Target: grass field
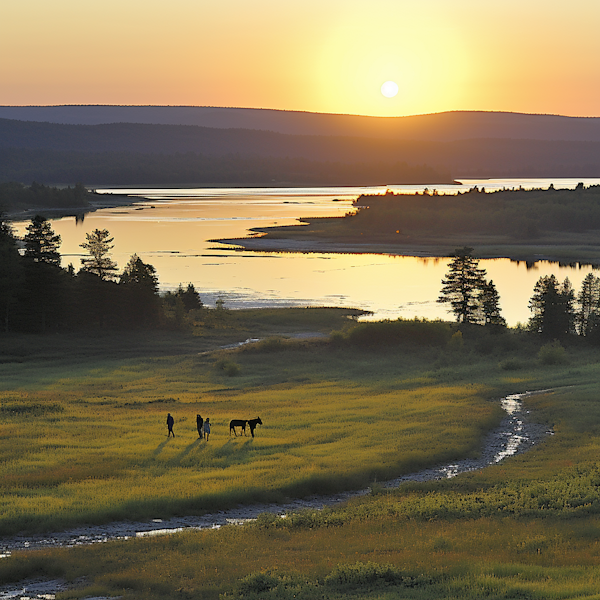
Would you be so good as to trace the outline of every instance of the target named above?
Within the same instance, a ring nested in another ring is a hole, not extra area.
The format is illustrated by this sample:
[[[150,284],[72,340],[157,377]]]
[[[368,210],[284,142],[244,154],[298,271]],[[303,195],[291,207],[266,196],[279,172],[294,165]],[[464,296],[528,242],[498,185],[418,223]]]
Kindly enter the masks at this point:
[[[85,576],[84,586],[62,597],[108,594],[136,598],[346,598],[598,598],[600,570],[600,468],[596,461],[600,447],[599,352],[577,344],[567,348],[568,363],[544,366],[537,357],[541,341],[518,332],[490,336],[475,328],[465,331],[462,340],[396,343],[385,347],[357,345],[350,334],[337,334],[332,341],[284,341],[273,339],[235,350],[206,353],[208,338],[132,340],[114,357],[109,338],[89,345],[88,354],[63,337],[43,347],[31,338],[20,338],[21,361],[0,364],[0,449],[3,468],[1,534],[59,528],[77,523],[186,514],[235,504],[357,487],[443,461],[476,454],[484,432],[498,423],[502,412],[492,400],[508,393],[552,387],[555,393],[529,397],[527,403],[536,416],[554,427],[555,435],[538,448],[495,467],[442,482],[406,485],[389,492],[374,485],[372,494],[338,508],[281,519],[265,515],[255,525],[79,548],[18,553],[0,561],[0,582],[18,581],[27,576],[61,576],[72,582]],[[254,438],[229,438],[228,419],[258,416],[264,421]],[[209,416],[214,428],[208,443],[196,440],[195,415]],[[166,439],[166,412],[174,414],[176,439]],[[313,330],[326,331],[324,315],[311,314]],[[272,315],[261,326],[271,331],[279,317]]]

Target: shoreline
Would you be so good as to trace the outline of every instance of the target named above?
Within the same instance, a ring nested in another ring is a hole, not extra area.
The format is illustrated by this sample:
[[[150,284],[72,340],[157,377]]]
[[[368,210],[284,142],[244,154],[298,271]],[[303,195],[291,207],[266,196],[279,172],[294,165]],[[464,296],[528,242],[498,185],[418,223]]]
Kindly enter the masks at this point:
[[[225,239],[214,239],[208,241],[232,246],[231,251],[271,252],[275,253],[362,254],[374,254],[403,257],[414,257],[426,259],[449,258],[456,247],[460,247],[461,243],[443,242],[434,245],[402,244],[395,244],[383,242],[341,242],[328,239],[305,238],[301,240],[288,238],[271,238],[267,235],[254,237]],[[515,262],[525,262],[529,264],[544,261],[570,265],[574,264],[600,266],[600,248],[592,250],[575,246],[559,245],[553,246],[543,245],[526,248],[517,244],[511,245],[489,244],[491,245],[475,245],[475,254],[478,259],[508,259]]]
[[[10,222],[26,221],[37,215],[52,219],[67,217],[77,217],[91,213],[101,209],[110,208],[116,208],[126,206],[130,206],[139,202],[146,202],[150,200],[142,197],[124,194],[94,194],[94,197],[87,206],[71,207],[34,207],[18,210],[10,210],[5,213],[6,220]]]

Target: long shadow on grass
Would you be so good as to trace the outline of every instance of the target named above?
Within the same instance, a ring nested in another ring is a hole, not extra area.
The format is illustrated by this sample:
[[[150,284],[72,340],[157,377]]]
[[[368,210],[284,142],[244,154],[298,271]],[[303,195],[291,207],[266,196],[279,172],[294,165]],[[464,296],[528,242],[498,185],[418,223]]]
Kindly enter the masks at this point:
[[[170,438],[168,438],[165,440],[154,450],[153,455],[156,456],[161,453],[164,448],[168,442],[169,442]]]
[[[169,461],[169,464],[173,465],[175,464],[179,464],[192,450],[200,445],[201,439],[199,438],[193,442],[186,447],[181,453]]]

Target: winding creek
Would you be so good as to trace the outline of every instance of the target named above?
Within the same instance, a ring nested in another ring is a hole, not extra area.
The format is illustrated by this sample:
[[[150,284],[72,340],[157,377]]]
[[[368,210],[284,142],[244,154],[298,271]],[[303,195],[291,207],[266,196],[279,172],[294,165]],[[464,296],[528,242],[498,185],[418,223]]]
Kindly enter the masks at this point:
[[[52,547],[72,547],[116,540],[126,540],[149,536],[174,534],[187,529],[219,528],[225,525],[241,524],[254,519],[261,513],[269,512],[281,515],[308,508],[319,509],[370,493],[370,488],[346,492],[332,495],[308,497],[283,504],[260,504],[240,507],[196,517],[185,517],[166,519],[154,519],[148,522],[116,522],[101,526],[84,526],[66,531],[42,535],[14,536],[0,541],[0,557],[7,557],[15,550],[30,550]],[[481,469],[498,463],[508,457],[525,452],[553,433],[548,427],[535,421],[523,405],[522,399],[534,394],[546,393],[552,390],[540,390],[506,396],[499,401],[506,414],[498,427],[487,434],[481,454],[477,459],[467,459],[409,474],[380,484],[384,488],[394,488],[407,481],[427,481],[454,477],[462,473]],[[27,599],[54,600],[56,593],[67,590],[69,586],[63,580],[29,580],[0,591],[0,599],[23,600]]]
[[[345,492],[331,495],[310,497],[296,500],[283,504],[261,504],[245,506],[203,515],[165,519],[156,518],[148,522],[116,522],[98,526],[83,526],[62,532],[34,535],[14,536],[0,540],[0,557],[9,557],[12,551],[57,547],[71,547],[116,540],[128,540],[142,537],[171,534],[190,529],[218,528],[230,524],[242,524],[266,512],[282,515],[304,509],[322,509],[371,492],[369,488],[361,490]],[[499,401],[506,414],[499,426],[487,434],[481,454],[478,458],[458,461],[403,476],[380,484],[383,488],[393,488],[409,481],[426,481],[448,478],[496,464],[508,457],[525,452],[553,433],[547,426],[535,422],[523,404],[523,399],[531,395],[548,392],[552,390],[541,390],[506,396]],[[31,581],[0,592],[0,599],[39,598],[52,599],[57,592],[66,589],[64,581]]]

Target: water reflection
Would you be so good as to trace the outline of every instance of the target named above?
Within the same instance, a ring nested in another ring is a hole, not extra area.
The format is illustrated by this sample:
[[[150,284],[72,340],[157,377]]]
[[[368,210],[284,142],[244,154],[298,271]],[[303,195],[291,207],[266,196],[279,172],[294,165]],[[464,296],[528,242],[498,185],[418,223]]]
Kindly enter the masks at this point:
[[[223,297],[228,307],[297,306],[327,305],[357,307],[372,311],[376,319],[404,317],[449,318],[446,307],[436,302],[449,259],[360,254],[311,254],[234,252],[231,247],[208,241],[213,239],[246,237],[250,228],[274,225],[297,225],[300,217],[342,216],[352,210],[352,201],[367,188],[312,188],[285,190],[278,189],[190,190],[137,190],[152,201],[124,207],[100,210],[82,217],[53,220],[53,228],[62,238],[63,267],[71,263],[78,270],[83,251],[79,246],[85,239],[85,233],[97,228],[109,230],[114,239],[113,257],[121,269],[134,253],[156,267],[162,290],[191,282],[200,292],[204,304],[213,305],[218,297]],[[528,303],[535,283],[540,276],[554,273],[561,281],[567,275],[577,290],[591,267],[576,265],[562,266],[543,261],[532,264],[497,259],[481,261],[499,291],[504,316],[511,326],[529,319]],[[16,223],[17,234],[24,235],[26,223]],[[424,186],[402,186],[406,190]]]

